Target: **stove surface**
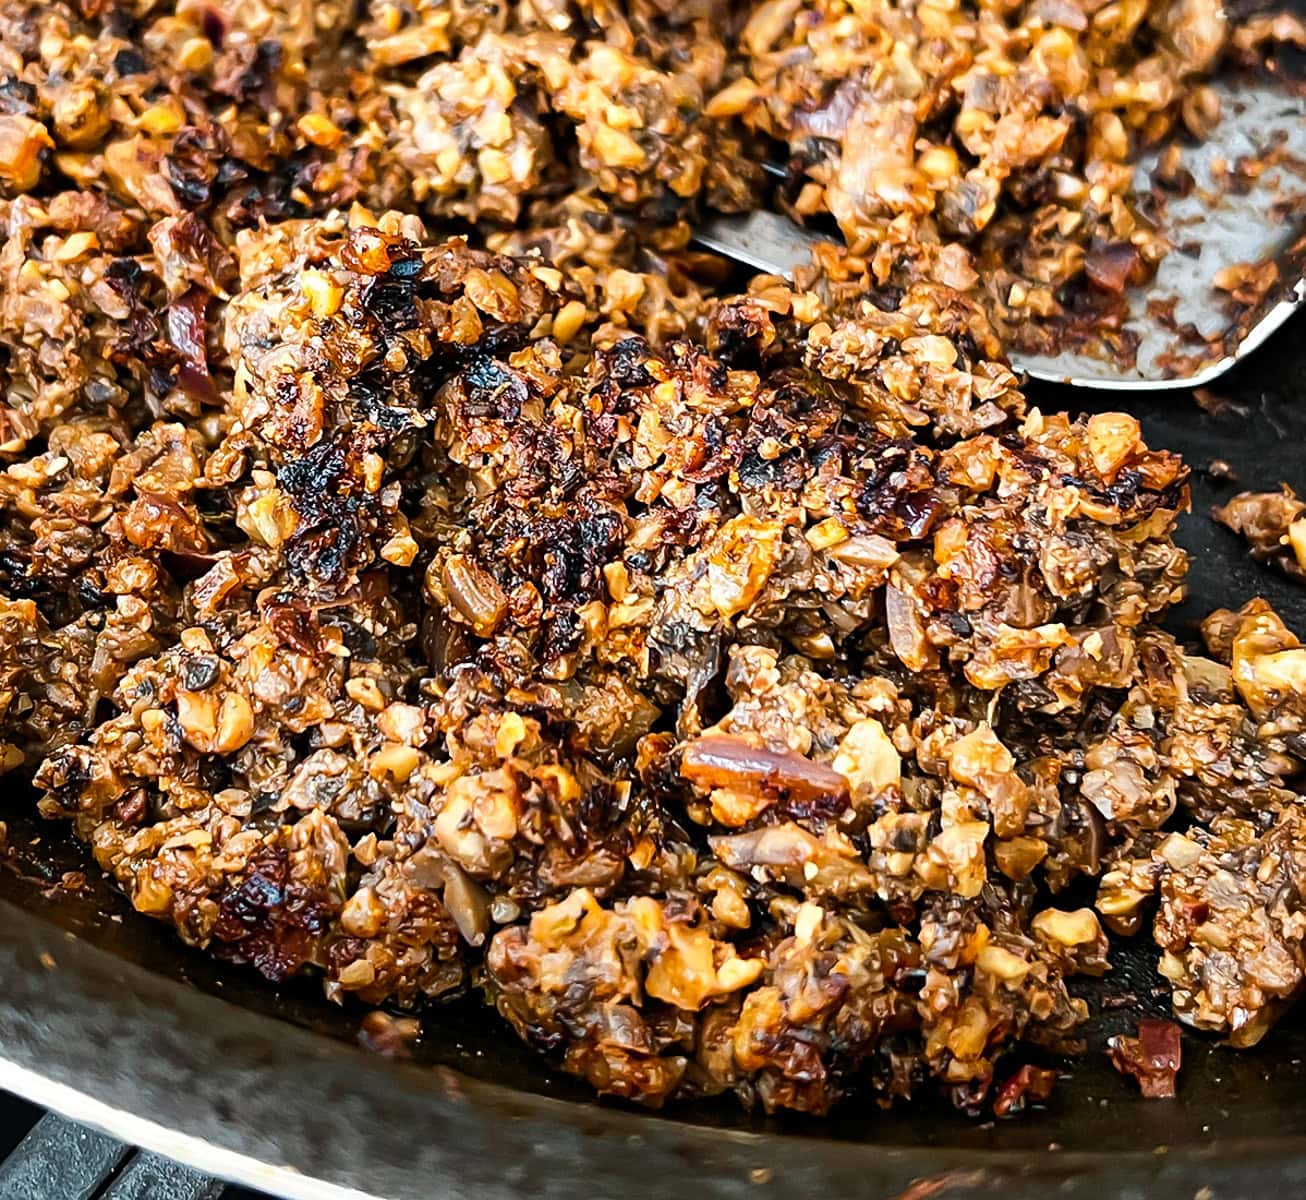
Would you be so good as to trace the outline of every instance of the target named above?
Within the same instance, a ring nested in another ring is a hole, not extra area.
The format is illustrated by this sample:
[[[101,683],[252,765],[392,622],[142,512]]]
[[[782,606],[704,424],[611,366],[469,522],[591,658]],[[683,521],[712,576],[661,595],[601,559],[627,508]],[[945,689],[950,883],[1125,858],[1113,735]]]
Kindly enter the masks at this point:
[[[0,1200],[272,1200],[264,1195],[202,1175],[191,1168],[125,1144],[16,1097],[0,1093]]]

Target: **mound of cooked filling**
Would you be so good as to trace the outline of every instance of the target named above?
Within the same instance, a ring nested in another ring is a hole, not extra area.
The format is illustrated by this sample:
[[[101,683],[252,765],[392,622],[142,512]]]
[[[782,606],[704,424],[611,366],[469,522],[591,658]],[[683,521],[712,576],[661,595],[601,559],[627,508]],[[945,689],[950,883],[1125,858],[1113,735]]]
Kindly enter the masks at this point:
[[[1293,21],[1229,28],[1213,2],[803,3],[399,3],[165,4],[11,4],[0,29],[0,766],[35,783],[43,816],[68,821],[138,910],[275,982],[313,971],[333,999],[406,1007],[478,989],[514,1029],[602,1091],[649,1103],[733,1091],[745,1102],[822,1113],[853,1090],[890,1100],[935,1085],[973,1109],[993,1088],[996,1057],[1019,1042],[1072,1051],[1088,1010],[1066,979],[1107,970],[1108,934],[1153,930],[1179,1019],[1249,1045],[1302,987],[1306,834],[1293,781],[1306,757],[1306,649],[1260,601],[1208,620],[1209,657],[1189,655],[1159,624],[1182,593],[1187,559],[1171,536],[1188,499],[1187,468],[1120,412],[1075,419],[1030,408],[1001,352],[1016,323],[1098,313],[1164,252],[1131,205],[1131,157],[1178,122],[1198,133],[1213,118],[1202,79],[1219,58],[1300,34]],[[758,204],[773,139],[787,143],[793,210],[831,213],[846,233],[792,280],[741,280],[687,243],[696,216]],[[1298,514],[1253,497],[1230,519],[1274,554]],[[1030,1068],[996,1090],[1000,1108],[1046,1093],[1046,1073]],[[1096,878],[1096,908],[1069,902]]]

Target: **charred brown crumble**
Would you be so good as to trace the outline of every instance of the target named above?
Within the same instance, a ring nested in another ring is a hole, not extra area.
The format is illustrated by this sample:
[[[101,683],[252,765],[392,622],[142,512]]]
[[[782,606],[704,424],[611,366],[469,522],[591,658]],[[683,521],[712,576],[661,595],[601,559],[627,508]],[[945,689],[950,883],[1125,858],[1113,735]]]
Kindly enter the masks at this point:
[[[851,1093],[890,1103],[931,1088],[1005,1116],[1049,1095],[1050,1072],[999,1060],[1020,1043],[1074,1052],[1089,1012],[1073,981],[1108,970],[1109,938],[1150,929],[1179,1020],[1250,1045],[1300,991],[1306,966],[1300,773],[1306,753],[1306,648],[1261,601],[1207,620],[1208,655],[1192,655],[1159,626],[1183,593],[1187,559],[1172,537],[1188,501],[1188,468],[1121,412],[1076,419],[1030,406],[1002,352],[1022,316],[1095,318],[1163,253],[1131,204],[1131,156],[1177,123],[1198,133],[1210,119],[1203,80],[1220,55],[1295,36],[1291,27],[1235,30],[1205,2],[936,4],[529,3],[59,3],[10,5],[0,17],[0,769],[35,785],[41,815],[68,822],[137,910],[274,982],[312,973],[335,1000],[407,1010],[468,990],[600,1092],[650,1104],[733,1092],[745,1104],[823,1114]],[[767,138],[789,143],[793,209],[834,214],[851,244],[825,247],[792,279],[732,280],[721,262],[686,247],[697,214],[758,204]],[[1223,518],[1288,570],[1301,506],[1290,494],[1233,500]],[[1173,1083],[1173,1070],[1151,1034],[1117,1044],[1117,1058],[1155,1092]],[[404,1054],[412,1019],[372,1017],[364,1040]]]

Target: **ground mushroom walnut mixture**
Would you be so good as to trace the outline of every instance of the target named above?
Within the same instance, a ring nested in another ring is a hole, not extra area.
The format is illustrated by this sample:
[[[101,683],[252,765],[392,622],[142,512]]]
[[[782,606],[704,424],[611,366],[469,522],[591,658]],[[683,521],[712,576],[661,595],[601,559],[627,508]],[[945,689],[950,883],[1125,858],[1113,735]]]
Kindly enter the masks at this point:
[[[1306,835],[1294,783],[1306,752],[1306,649],[1262,603],[1210,617],[1208,657],[1190,654],[1158,625],[1182,593],[1187,560],[1171,536],[1188,499],[1187,468],[1122,413],[1075,419],[1029,407],[1001,352],[1016,310],[1092,309],[1158,254],[1129,205],[1126,162],[1139,141],[1206,118],[1200,78],[1232,36],[1204,3],[945,5],[563,3],[161,3],[9,4],[0,27],[0,767],[34,784],[43,816],[69,822],[138,910],[274,981],[314,972],[333,999],[402,1007],[479,990],[517,1032],[604,1092],[651,1104],[730,1091],[746,1103],[822,1114],[852,1091],[889,1101],[941,1086],[963,1107],[1015,1111],[1050,1088],[1048,1072],[998,1063],[1016,1042],[1073,1050],[1088,1009],[1066,980],[1107,970],[1107,936],[1152,928],[1179,1018],[1249,1045],[1302,987]],[[685,249],[698,211],[755,204],[766,137],[792,147],[798,212],[831,211],[854,244],[823,249],[794,279],[728,283],[721,262]],[[1301,506],[1289,496],[1235,519],[1280,556]]]

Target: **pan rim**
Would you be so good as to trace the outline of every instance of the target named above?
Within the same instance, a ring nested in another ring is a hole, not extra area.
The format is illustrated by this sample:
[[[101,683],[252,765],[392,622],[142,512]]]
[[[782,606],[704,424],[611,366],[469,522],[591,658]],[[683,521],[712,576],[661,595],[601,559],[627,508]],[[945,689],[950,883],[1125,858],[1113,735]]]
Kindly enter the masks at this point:
[[[209,1086],[239,1088],[242,1080],[257,1079],[261,1112],[310,1113],[304,1102],[324,1077],[343,1089],[328,1102],[345,1099],[382,1119],[402,1112],[448,1134],[426,1145],[427,1158],[453,1173],[487,1174],[447,1193],[490,1200],[522,1195],[519,1177],[545,1179],[542,1196],[604,1196],[602,1171],[616,1144],[648,1161],[658,1184],[670,1184],[668,1169],[705,1195],[762,1197],[794,1194],[790,1170],[805,1174],[804,1188],[854,1178],[877,1182],[889,1196],[922,1178],[952,1180],[950,1198],[983,1176],[985,1190],[1001,1179],[1007,1196],[1045,1195],[1049,1186],[1080,1177],[1096,1179],[1095,1197],[1133,1196],[1142,1182],[1154,1198],[1190,1196],[1216,1172],[1236,1179],[1250,1166],[1306,1178],[1306,1137],[1254,1138],[1176,1147],[1163,1156],[1149,1146],[1124,1151],[972,1149],[870,1142],[730,1129],[553,1097],[439,1068],[388,1061],[361,1048],[216,996],[113,954],[6,899],[0,904],[0,1086],[127,1141],[227,1179],[296,1200],[398,1200],[428,1194],[387,1185],[377,1192],[333,1169],[315,1170],[306,1158],[320,1132],[289,1121],[269,1143],[265,1131],[229,1112],[216,1121],[202,1094]],[[131,1056],[153,1056],[152,1079],[173,1069],[186,1090],[142,1086],[142,1061]],[[487,1154],[514,1164],[518,1172],[496,1175]],[[631,1199],[643,1194],[626,1179],[616,1195]],[[151,1022],[167,1028],[171,1037],[151,1041]],[[99,1036],[104,1028],[121,1030],[121,1038]]]

